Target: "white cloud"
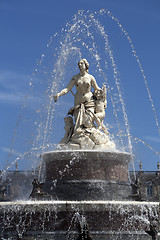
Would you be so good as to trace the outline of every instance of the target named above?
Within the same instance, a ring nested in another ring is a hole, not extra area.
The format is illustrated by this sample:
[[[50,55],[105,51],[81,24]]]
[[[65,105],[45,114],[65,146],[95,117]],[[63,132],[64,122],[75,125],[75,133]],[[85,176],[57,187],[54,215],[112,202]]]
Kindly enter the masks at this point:
[[[11,103],[13,104],[18,103],[22,103],[23,100],[25,96],[26,82],[28,81],[29,77],[29,76],[17,73],[10,71],[0,71],[0,102],[5,103]]]
[[[32,105],[34,101],[35,104],[41,101],[41,98],[38,96],[29,96],[29,94],[26,98],[26,94],[29,89],[29,82],[31,78],[29,75],[18,73],[11,71],[0,71],[0,103],[11,104],[24,104],[28,99],[28,103],[32,103]]]
[[[144,139],[157,143],[160,143],[160,137],[149,136],[145,136],[147,137],[144,137]]]
[[[4,153],[5,152],[9,154],[16,155],[16,156],[22,154],[14,149],[6,148],[5,147],[1,147],[1,149]]]
[[[25,93],[18,92],[14,93],[9,93],[1,92],[0,90],[0,103],[18,104],[24,104],[24,101],[25,103],[27,98],[28,102],[28,103],[36,105],[36,103],[40,103],[42,100],[41,98],[37,96],[38,97],[34,97],[32,96],[26,97]]]
[[[16,103],[22,103],[23,99],[24,99],[24,95],[20,93],[14,93],[16,94],[12,93],[8,93],[0,92],[0,102],[9,103],[15,104]]]
[[[0,87],[1,87],[7,90],[16,90],[18,86],[18,88],[20,88],[24,87],[24,84],[25,86],[28,80],[29,82],[30,76],[28,75],[24,75],[26,74],[17,73],[9,70],[7,71],[0,71]]]

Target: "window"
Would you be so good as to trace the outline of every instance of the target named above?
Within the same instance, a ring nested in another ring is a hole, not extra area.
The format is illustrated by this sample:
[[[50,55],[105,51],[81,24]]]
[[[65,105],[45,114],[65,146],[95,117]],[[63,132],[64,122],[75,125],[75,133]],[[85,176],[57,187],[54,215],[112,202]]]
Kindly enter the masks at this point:
[[[148,186],[147,184],[147,196],[152,197],[153,195],[153,189],[152,184],[151,182]]]

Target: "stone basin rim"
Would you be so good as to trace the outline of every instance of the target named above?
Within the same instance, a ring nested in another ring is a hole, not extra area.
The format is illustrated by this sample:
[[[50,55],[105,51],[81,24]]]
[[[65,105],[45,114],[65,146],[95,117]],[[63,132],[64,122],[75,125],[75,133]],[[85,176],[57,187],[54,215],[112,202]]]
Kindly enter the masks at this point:
[[[127,155],[131,157],[133,157],[135,156],[131,153],[123,151],[117,150],[111,151],[113,150],[54,150],[50,151],[47,151],[42,153],[41,156],[42,157],[48,154],[63,154],[61,153],[65,154],[69,153],[73,154],[76,153],[74,154],[83,153],[91,153],[104,154],[102,153],[107,154],[105,153],[112,154],[118,154]]]
[[[89,201],[91,200],[85,201],[63,201],[57,200],[39,201],[35,200],[37,201],[26,200],[24,201],[20,200],[22,201],[4,202],[0,202],[0,207],[11,205],[26,205],[24,206],[31,205],[35,205],[39,206],[48,205],[80,205],[78,206],[85,205],[93,205],[93,207],[96,205],[116,205],[121,205],[128,206],[126,205],[145,206],[143,205],[150,206],[157,206],[160,204],[159,202],[155,202],[137,201],[123,201],[105,200],[100,201],[102,200]]]

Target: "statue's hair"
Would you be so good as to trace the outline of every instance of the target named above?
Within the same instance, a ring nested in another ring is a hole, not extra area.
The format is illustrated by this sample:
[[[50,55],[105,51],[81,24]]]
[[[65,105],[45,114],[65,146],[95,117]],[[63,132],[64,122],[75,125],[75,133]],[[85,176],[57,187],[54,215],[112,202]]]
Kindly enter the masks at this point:
[[[85,59],[81,59],[78,63],[79,66],[79,62],[82,61],[85,63],[86,68],[86,72],[88,72],[89,66],[89,64],[87,60]]]
[[[103,89],[98,90],[100,89],[96,90],[98,89],[94,90],[93,95],[95,100],[99,100],[104,101],[106,100],[106,97],[104,92]]]
[[[64,118],[65,124],[66,125],[73,125],[73,118],[70,116]]]

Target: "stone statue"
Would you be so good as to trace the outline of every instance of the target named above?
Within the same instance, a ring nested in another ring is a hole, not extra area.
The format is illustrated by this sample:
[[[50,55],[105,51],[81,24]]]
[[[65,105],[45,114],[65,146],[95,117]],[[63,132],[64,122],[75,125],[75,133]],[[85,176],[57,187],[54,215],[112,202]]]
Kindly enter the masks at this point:
[[[102,89],[98,86],[96,81],[94,77],[88,73],[89,64],[86,59],[83,59],[78,62],[80,73],[76,74],[78,75],[73,76],[68,86],[54,96],[55,103],[59,97],[65,95],[70,91],[74,96],[74,106],[68,112],[69,117],[65,118],[65,137],[61,140],[60,145],[61,148],[76,149],[95,149],[104,148],[115,149],[115,144],[110,141],[108,134],[109,134],[104,124],[103,125],[103,120],[105,116],[105,111],[107,103],[106,98],[106,89],[105,84]],[[75,95],[73,94],[72,89],[75,85],[77,91]],[[74,117],[75,123],[71,120],[72,116]],[[91,91],[93,86],[94,92]]]
[[[39,182],[38,179],[35,178],[32,183],[33,187],[32,191],[29,198],[31,199],[38,200],[50,200],[50,196],[46,193],[44,192],[42,188],[43,188],[44,183],[43,182]]]
[[[92,240],[92,236],[91,238],[89,230],[88,227],[88,225],[86,224],[84,224],[83,229],[82,227],[81,232],[78,237],[77,240]]]
[[[93,93],[93,94],[95,98],[95,112],[96,118],[95,120],[98,126],[98,129],[102,129],[107,135],[108,133],[108,132],[104,124],[103,125],[103,120],[105,116],[105,110],[107,105],[106,94],[106,87],[104,84],[102,90],[95,90]]]
[[[6,191],[6,187],[2,185],[0,185],[0,199],[4,199]]]
[[[158,232],[159,230],[158,221],[152,221],[150,224],[150,230],[148,231],[144,231],[153,238],[151,239],[153,240],[158,240]]]
[[[65,128],[65,134],[63,138],[60,142],[61,144],[65,143],[66,144],[68,143],[72,135],[74,128],[73,118],[71,116],[67,116],[69,117],[64,118],[65,125],[64,130]]]
[[[146,198],[144,197],[145,195],[146,194],[142,191],[141,182],[138,176],[137,175],[135,182],[131,183],[132,191],[133,194],[131,195],[132,199],[134,199],[136,201],[146,201]]]

